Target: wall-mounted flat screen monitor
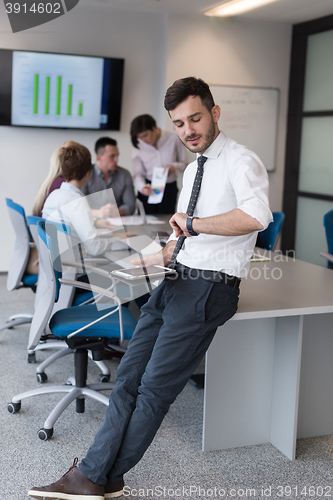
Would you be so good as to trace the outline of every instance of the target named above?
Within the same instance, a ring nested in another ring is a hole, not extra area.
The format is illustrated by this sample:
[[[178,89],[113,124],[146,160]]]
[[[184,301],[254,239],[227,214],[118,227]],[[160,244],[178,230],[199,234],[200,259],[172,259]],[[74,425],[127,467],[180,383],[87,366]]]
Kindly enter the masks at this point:
[[[85,56],[38,52],[7,50],[0,50],[0,125],[61,128],[120,130],[120,122],[124,64],[124,59]]]

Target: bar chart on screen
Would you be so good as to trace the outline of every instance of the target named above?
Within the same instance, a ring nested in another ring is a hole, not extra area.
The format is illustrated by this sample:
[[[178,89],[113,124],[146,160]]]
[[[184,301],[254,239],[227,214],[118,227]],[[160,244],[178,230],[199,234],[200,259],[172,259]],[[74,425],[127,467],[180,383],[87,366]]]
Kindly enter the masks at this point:
[[[82,57],[67,55],[20,52],[14,52],[13,60],[12,99],[12,121],[13,125],[72,127],[84,128],[89,127],[98,128],[102,120],[101,111],[101,102],[103,86],[103,58],[91,57],[84,58],[84,65]]]

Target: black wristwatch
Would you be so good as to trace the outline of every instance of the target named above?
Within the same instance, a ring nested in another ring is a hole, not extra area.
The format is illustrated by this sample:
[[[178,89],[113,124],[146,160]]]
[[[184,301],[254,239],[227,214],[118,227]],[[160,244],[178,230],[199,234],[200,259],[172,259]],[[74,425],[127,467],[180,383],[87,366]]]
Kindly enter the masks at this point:
[[[193,217],[188,217],[186,221],[186,228],[188,233],[192,236],[198,236],[198,233],[193,230],[192,225]]]

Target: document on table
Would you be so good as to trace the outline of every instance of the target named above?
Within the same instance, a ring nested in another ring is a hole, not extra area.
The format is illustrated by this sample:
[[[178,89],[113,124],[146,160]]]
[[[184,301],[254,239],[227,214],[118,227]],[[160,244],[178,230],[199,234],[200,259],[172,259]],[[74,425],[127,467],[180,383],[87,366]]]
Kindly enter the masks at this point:
[[[149,195],[147,203],[152,204],[156,204],[161,203],[163,197],[169,169],[166,169],[165,172],[163,167],[154,167],[153,169],[151,187],[153,188],[153,192]]]
[[[251,262],[266,262],[271,261],[271,257],[269,256],[258,253],[254,253],[251,258],[250,261]]]
[[[112,225],[121,227],[125,226],[136,225],[143,225],[144,223],[141,216],[139,215],[134,215],[130,216],[114,217],[108,218],[108,219]],[[146,216],[147,220],[147,224],[164,224],[164,221],[160,220],[156,217],[152,215],[148,215]]]

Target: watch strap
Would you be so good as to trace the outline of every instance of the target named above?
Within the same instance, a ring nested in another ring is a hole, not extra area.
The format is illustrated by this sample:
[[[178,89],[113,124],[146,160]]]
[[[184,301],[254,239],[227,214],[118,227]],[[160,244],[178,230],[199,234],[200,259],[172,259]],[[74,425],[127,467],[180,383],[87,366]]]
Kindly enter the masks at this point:
[[[186,221],[186,228],[188,233],[192,236],[198,236],[198,233],[194,231],[192,227],[193,217],[188,217]]]

